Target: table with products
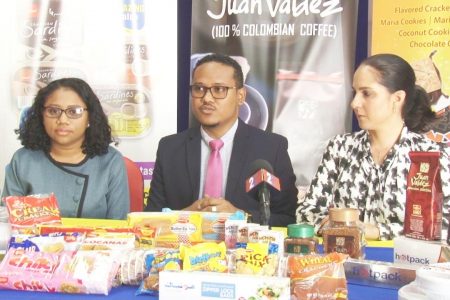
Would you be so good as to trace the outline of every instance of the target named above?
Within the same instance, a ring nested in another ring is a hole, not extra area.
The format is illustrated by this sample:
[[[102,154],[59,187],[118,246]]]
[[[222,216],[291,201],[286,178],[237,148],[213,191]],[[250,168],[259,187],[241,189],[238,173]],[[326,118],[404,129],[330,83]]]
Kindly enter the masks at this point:
[[[28,292],[8,290],[0,290],[0,299],[5,299],[9,300],[18,299],[34,299],[38,300],[49,299],[58,299],[62,300],[79,299],[126,299],[135,298],[158,299],[155,297],[150,297],[147,295],[134,296],[138,286],[121,286],[113,288],[108,296],[102,295],[68,294],[54,293]],[[398,290],[396,289],[382,288],[364,285],[348,284],[349,298],[350,300],[357,299],[363,299],[367,300],[374,299],[398,299]],[[368,247],[366,247],[366,259],[392,262],[393,258],[392,240],[386,242],[370,242]]]

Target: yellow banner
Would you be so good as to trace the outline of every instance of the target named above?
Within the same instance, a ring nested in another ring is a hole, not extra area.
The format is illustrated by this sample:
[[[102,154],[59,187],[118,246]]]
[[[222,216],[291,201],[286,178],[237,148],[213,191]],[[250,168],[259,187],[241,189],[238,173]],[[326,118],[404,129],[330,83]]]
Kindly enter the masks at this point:
[[[432,98],[432,108],[441,119],[439,123],[428,136],[439,142],[450,143],[450,52],[450,1],[446,0],[372,0],[371,8],[372,12],[370,43],[370,54],[385,53],[395,53],[410,62],[416,72],[417,84],[422,85]]]

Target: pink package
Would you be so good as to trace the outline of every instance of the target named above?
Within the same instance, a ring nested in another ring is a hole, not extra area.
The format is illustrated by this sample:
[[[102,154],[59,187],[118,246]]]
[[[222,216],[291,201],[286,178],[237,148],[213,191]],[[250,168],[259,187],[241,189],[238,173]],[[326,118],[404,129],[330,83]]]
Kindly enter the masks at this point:
[[[66,271],[66,266],[70,264],[74,252],[51,253],[39,252],[30,252],[23,249],[17,249],[11,248],[5,256],[0,265],[0,288],[29,291],[60,292],[72,293],[77,292],[82,292],[82,287],[81,283],[73,279],[69,272]]]
[[[65,251],[57,253],[33,252],[28,252],[21,249],[15,249],[11,248],[7,253],[0,265],[0,288],[29,291],[57,292],[68,293],[83,293],[108,294],[111,288],[112,280],[118,270],[117,253],[111,251],[107,252],[94,251],[84,252],[79,252]]]

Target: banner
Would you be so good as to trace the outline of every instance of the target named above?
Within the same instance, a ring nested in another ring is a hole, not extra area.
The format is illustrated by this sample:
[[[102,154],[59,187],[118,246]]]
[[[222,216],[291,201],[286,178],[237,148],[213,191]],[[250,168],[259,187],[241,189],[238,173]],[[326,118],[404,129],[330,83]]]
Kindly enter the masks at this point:
[[[372,20],[371,25],[370,50],[371,54],[384,53],[393,53],[402,57],[412,65],[416,75],[417,84],[422,86],[430,95],[432,109],[437,113],[439,120],[426,135],[437,142],[450,143],[450,58],[450,2],[446,0],[399,0],[395,1],[383,0],[377,0],[371,2],[371,10]]]
[[[65,77],[78,77],[88,82],[99,97],[112,129],[113,134],[119,141],[118,149],[126,156],[136,162],[140,167],[148,188],[152,173],[158,142],[161,137],[176,132],[177,116],[177,92],[173,82],[177,72],[177,47],[176,43],[177,15],[177,1],[137,0],[22,0],[2,3],[1,19],[6,20],[7,25],[2,26],[1,35],[4,42],[0,57],[2,68],[1,78],[2,90],[7,92],[2,98],[1,111],[7,121],[1,129],[5,147],[2,152],[0,162],[3,166],[8,163],[14,151],[20,147],[14,132],[27,110],[32,104],[37,91],[53,80]],[[0,175],[3,183],[4,173]]]
[[[279,0],[265,1],[232,1],[196,0],[192,6],[192,29],[191,70],[198,59],[207,53],[216,52],[231,55],[243,66],[247,95],[246,104],[240,109],[240,118],[254,126],[284,135],[289,141],[289,151],[299,187],[307,187],[315,173],[328,139],[337,134],[351,131],[351,110],[349,104],[352,97],[351,84],[354,67],[354,59],[358,1],[345,0],[317,1],[283,1]]]

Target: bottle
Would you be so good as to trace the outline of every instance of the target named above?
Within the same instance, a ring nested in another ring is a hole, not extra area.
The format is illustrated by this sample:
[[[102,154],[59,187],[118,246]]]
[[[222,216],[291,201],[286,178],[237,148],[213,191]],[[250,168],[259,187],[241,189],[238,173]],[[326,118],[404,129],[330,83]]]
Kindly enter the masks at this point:
[[[323,238],[323,248],[325,253],[337,252],[347,254],[352,258],[359,259],[365,256],[364,250],[365,246],[364,231],[362,224],[359,223],[359,210],[351,208],[329,208],[329,222],[324,227],[322,232]]]
[[[288,237],[284,241],[285,254],[296,254],[305,255],[317,252],[317,240],[314,236],[314,226],[307,224],[291,224],[287,226],[287,231]]]

